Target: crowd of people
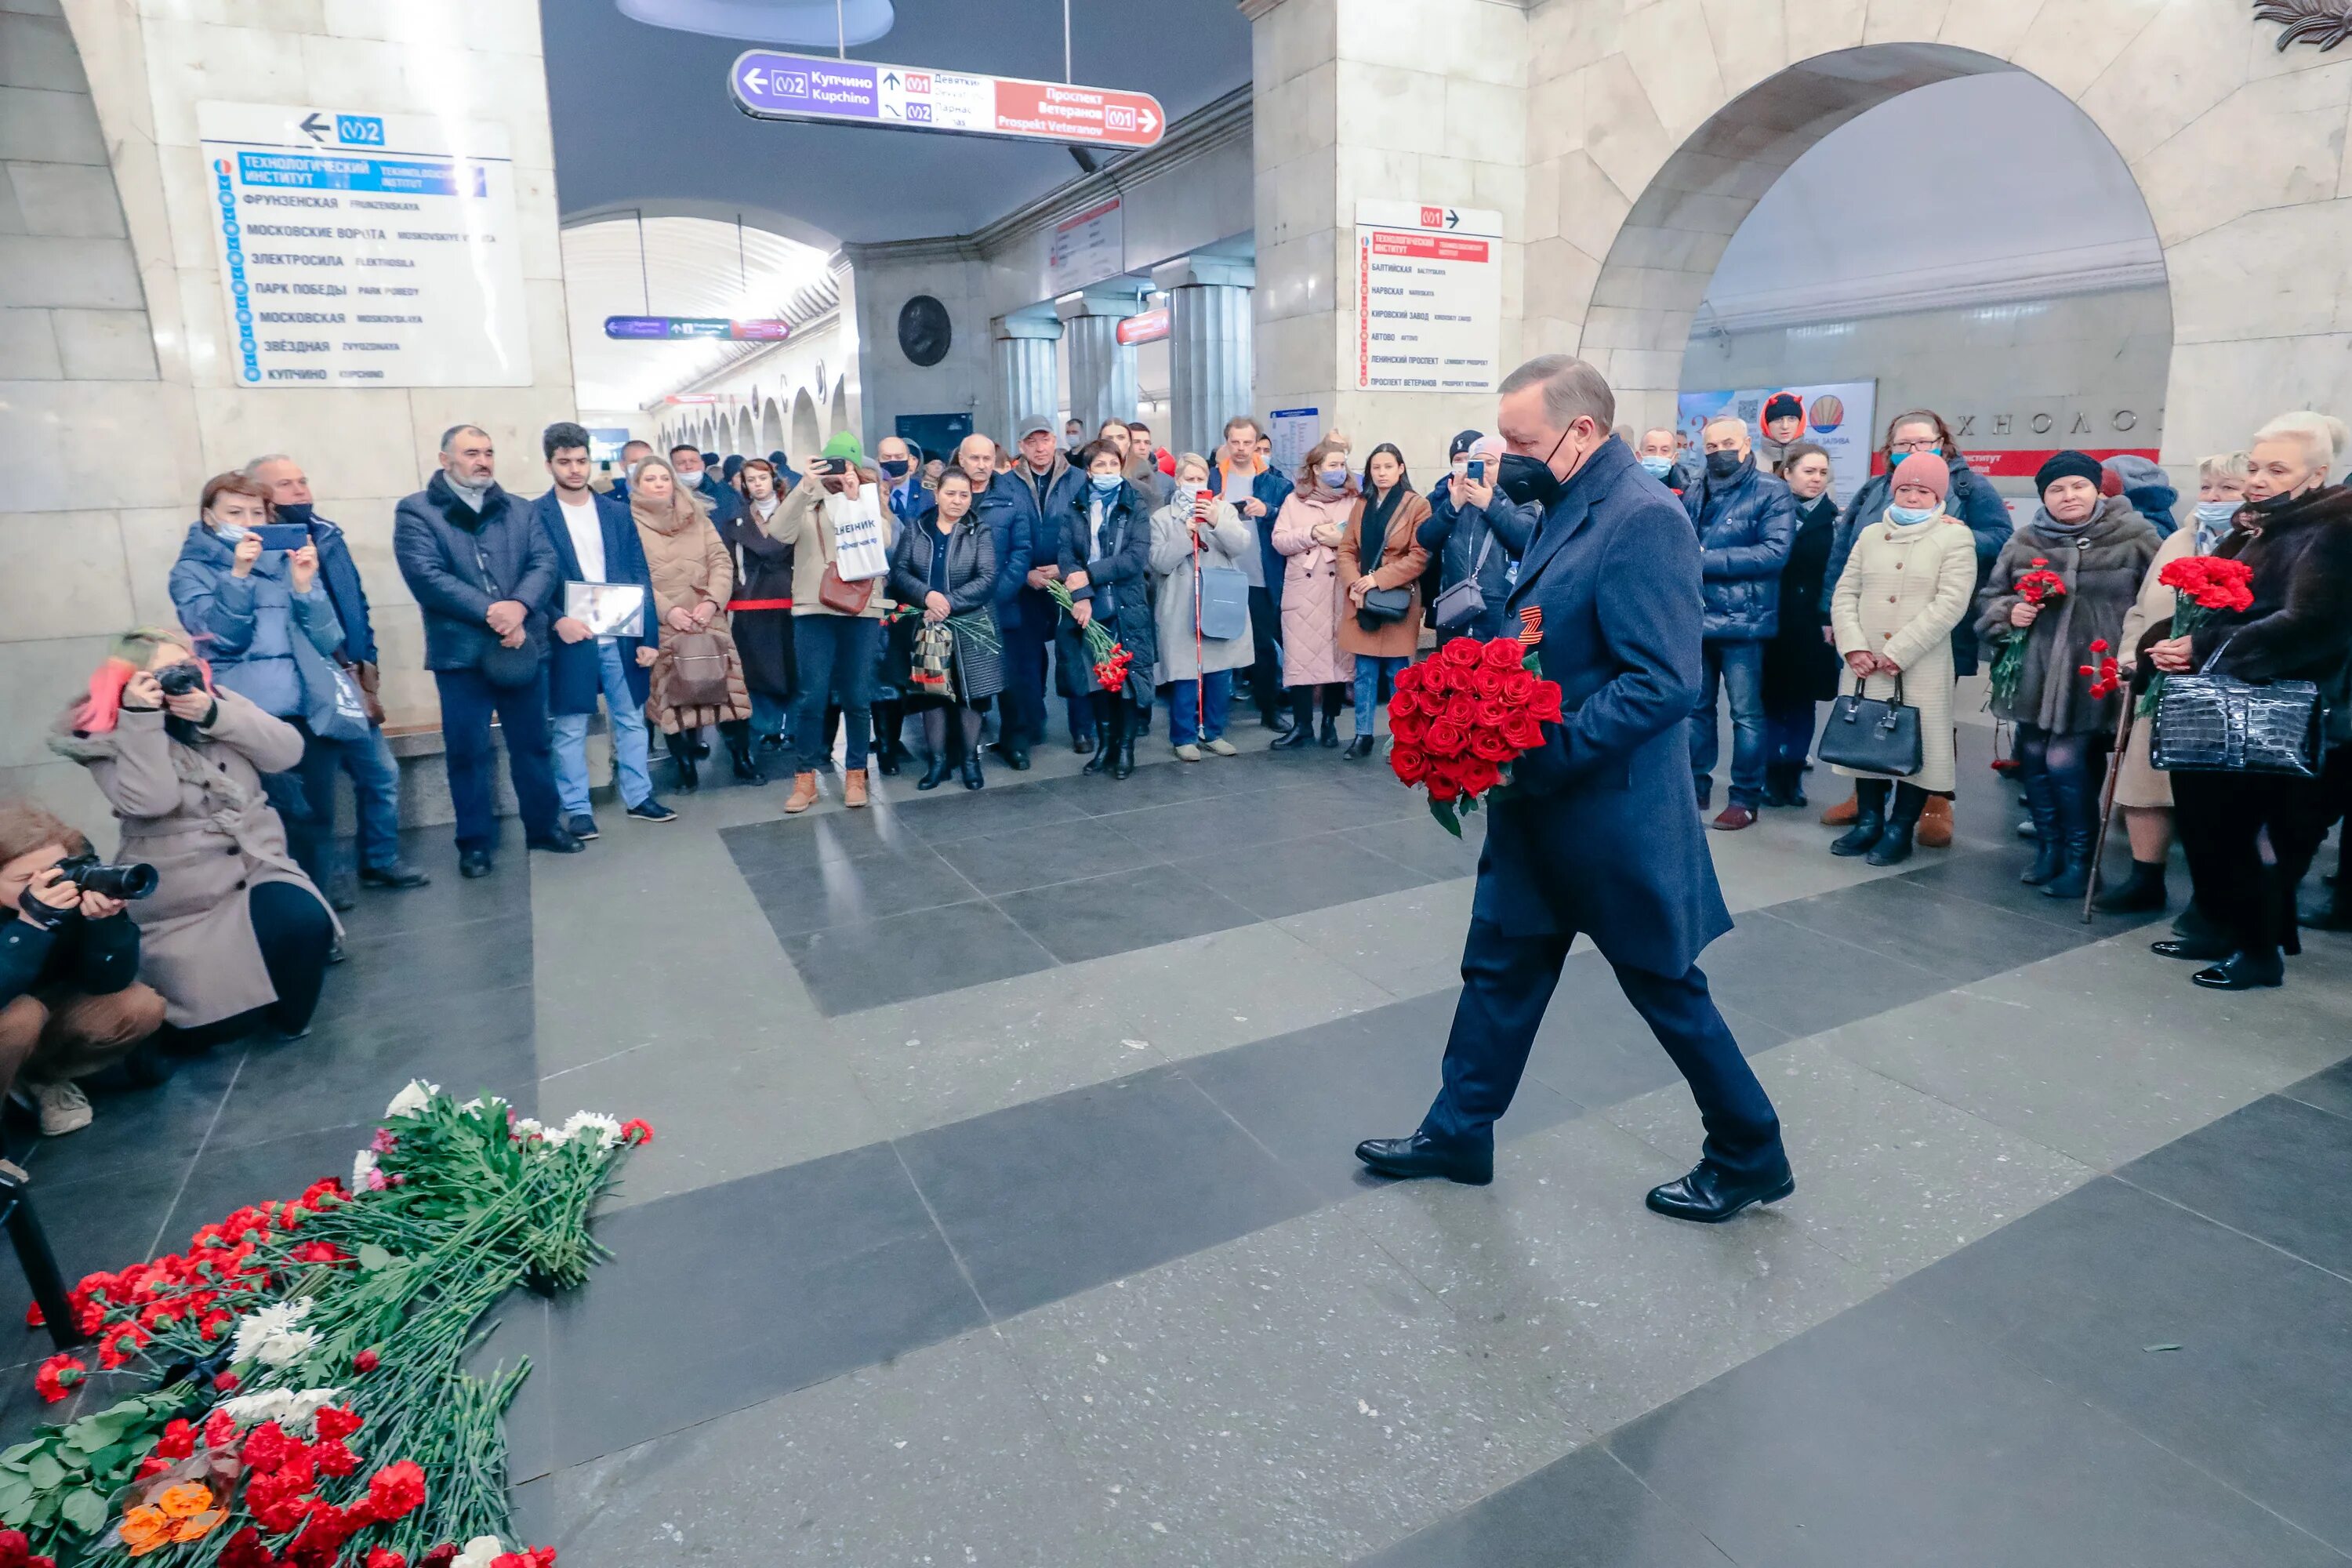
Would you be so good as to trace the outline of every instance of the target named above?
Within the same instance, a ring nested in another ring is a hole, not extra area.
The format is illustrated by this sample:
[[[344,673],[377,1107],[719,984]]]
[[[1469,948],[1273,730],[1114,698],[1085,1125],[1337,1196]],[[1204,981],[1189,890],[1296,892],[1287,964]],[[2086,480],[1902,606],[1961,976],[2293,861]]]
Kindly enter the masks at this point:
[[[470,424],[446,432],[431,481],[395,508],[393,553],[419,612],[435,685],[461,876],[496,870],[496,722],[527,847],[571,855],[598,837],[587,742],[601,706],[621,814],[643,826],[677,820],[656,789],[655,731],[675,790],[697,791],[715,731],[738,781],[759,785],[789,763],[788,816],[817,805],[829,773],[848,809],[918,759],[917,791],[985,788],[984,757],[1025,772],[1056,708],[1086,774],[1125,781],[1163,700],[1173,758],[1190,765],[1235,754],[1236,686],[1274,748],[1329,748],[1360,763],[1379,754],[1381,709],[1400,671],[1436,644],[1516,631],[1505,606],[1559,500],[1548,468],[1498,434],[1461,431],[1425,491],[1399,447],[1327,433],[1293,473],[1276,472],[1264,428],[1237,415],[1213,453],[1167,452],[1140,422],[1022,421],[1008,449],[978,434],[942,455],[887,437],[871,459],[849,432],[793,462],[630,442],[617,480],[599,489],[585,429],[567,421],[543,432],[546,489],[527,500],[502,488],[490,436]],[[2332,480],[2352,451],[2341,422],[2289,413],[2202,465],[2189,517],[2153,464],[2061,451],[2034,478],[2039,504],[2020,522],[1959,450],[1944,418],[1922,409],[1890,421],[1870,480],[1841,505],[1823,448],[1797,440],[1767,470],[1741,418],[1710,421],[1687,456],[1673,429],[1610,435],[1629,483],[1679,505],[1701,559],[1703,636],[1686,728],[1690,788],[1714,829],[1738,832],[1769,809],[1801,807],[1824,717],[1859,700],[1916,714],[1917,758],[1901,768],[1840,761],[1853,794],[1823,812],[1828,852],[1888,867],[1952,840],[1955,682],[1993,660],[1991,704],[2032,847],[2022,882],[2120,914],[2165,910],[2170,845],[2184,848],[2193,893],[2158,953],[2196,962],[2203,987],[2278,985],[2301,924],[2352,929],[2341,885],[2299,912],[2295,891],[2352,791],[2352,489]],[[368,594],[341,529],[318,513],[300,462],[275,453],[207,481],[169,580],[178,624],[131,629],[63,708],[51,744],[87,770],[119,822],[118,862],[152,868],[145,889],[109,876],[82,831],[28,802],[0,805],[0,1076],[56,1134],[90,1120],[80,1080],[121,1064],[133,1074],[256,1031],[302,1035],[361,890],[401,891],[428,879],[400,856],[399,772],[386,738]],[[2325,761],[2311,775],[2156,767],[2146,725],[2124,721],[2159,677],[2197,671],[2318,685],[2326,695]],[[2191,555],[2243,562],[2249,599],[2177,634],[2166,567]],[[2095,889],[2109,770],[2130,846],[2129,868]],[[335,796],[347,774],[359,805],[350,865],[335,834]],[[1723,807],[1714,809],[1721,702],[1733,738]]]

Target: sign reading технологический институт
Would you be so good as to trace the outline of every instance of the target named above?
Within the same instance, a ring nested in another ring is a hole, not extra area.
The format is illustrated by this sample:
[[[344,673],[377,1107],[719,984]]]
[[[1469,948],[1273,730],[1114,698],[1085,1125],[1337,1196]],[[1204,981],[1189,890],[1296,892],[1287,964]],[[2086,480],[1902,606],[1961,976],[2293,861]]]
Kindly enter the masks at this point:
[[[1145,92],[751,49],[736,58],[730,76],[730,95],[740,110],[757,118],[798,119],[1134,149],[1156,145],[1164,132],[1165,116],[1157,100]]]

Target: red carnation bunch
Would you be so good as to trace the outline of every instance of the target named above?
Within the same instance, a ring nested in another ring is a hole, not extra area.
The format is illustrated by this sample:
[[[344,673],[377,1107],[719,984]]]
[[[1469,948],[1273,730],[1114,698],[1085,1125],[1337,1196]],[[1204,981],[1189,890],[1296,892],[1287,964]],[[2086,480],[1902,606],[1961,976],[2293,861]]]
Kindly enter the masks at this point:
[[[1478,639],[1465,637],[1450,641],[1433,658],[1398,673],[1391,712],[1392,734],[1391,768],[1402,784],[1427,789],[1433,816],[1459,837],[1459,812],[1474,809],[1478,799],[1508,779],[1507,767],[1517,757],[1544,744],[1541,724],[1561,720],[1561,691],[1558,683],[1541,679],[1531,647],[1517,638]]]
[[[2039,605],[2046,600],[2063,596],[2066,592],[2066,584],[2060,574],[2048,569],[2048,557],[2034,557],[2031,563],[2031,569],[2018,577],[2013,584],[2014,590],[2028,602]]]
[[[2251,566],[2238,559],[2188,554],[2167,564],[2158,574],[2159,583],[2175,590],[2176,605],[2170,631],[2173,637],[2189,637],[2216,612],[2242,613],[2252,607]],[[2153,713],[2166,677],[2159,671],[2153,675],[2139,707],[2142,713]]]
[[[2122,680],[2118,661],[2109,653],[2110,646],[2105,638],[2095,638],[2088,646],[2093,660],[2079,667],[2079,673],[2092,680],[2088,694],[2095,700],[2104,700],[2120,688]]]

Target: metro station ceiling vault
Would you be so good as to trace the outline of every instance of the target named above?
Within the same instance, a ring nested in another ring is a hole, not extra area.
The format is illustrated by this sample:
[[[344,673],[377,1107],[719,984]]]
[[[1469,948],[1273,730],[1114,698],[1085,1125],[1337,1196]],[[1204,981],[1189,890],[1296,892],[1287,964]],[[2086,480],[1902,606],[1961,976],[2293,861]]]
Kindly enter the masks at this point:
[[[624,14],[619,0],[566,0],[541,7],[561,204],[565,221],[630,209],[719,216],[740,211],[808,243],[874,242],[966,233],[1068,181],[1078,169],[1066,150],[1055,145],[867,128],[751,121],[732,107],[726,79],[743,41],[642,23]],[[1071,41],[1076,80],[1151,92],[1173,120],[1246,83],[1251,77],[1250,26],[1232,0],[1071,0]],[[1062,0],[895,0],[890,29],[852,57],[1052,80],[1062,77]]]

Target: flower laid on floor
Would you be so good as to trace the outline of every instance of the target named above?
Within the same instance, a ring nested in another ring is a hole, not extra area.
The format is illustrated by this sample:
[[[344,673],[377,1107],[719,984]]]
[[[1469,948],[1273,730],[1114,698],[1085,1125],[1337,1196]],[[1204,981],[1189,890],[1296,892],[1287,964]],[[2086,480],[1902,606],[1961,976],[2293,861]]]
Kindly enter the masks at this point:
[[[2168,563],[2158,576],[2160,584],[2173,588],[2177,598],[2169,636],[2176,638],[2191,636],[2216,610],[2242,613],[2252,606],[2251,565],[2235,558],[2188,555]],[[2154,713],[2166,676],[2160,671],[2154,673],[2140,700],[2139,710],[2143,715]]]
[[[481,1321],[515,1285],[572,1289],[604,1254],[589,1234],[589,1213],[614,1176],[620,1152],[652,1138],[647,1123],[579,1111],[552,1131],[517,1117],[497,1098],[461,1103],[420,1081],[402,1089],[354,1167],[353,1187],[325,1178],[294,1199],[249,1205],[195,1231],[186,1251],[84,1278],[68,1296],[76,1328],[97,1341],[99,1371],[145,1375],[154,1385],[0,1452],[0,1568],[117,1568],[141,1559],[189,1568],[548,1568],[551,1548],[509,1549],[502,1418],[529,1363],[476,1377],[462,1365],[483,1338]],[[34,1379],[45,1400],[60,1401],[90,1374],[79,1358],[60,1353],[43,1363]]]
[[[2012,626],[2004,628],[1998,654],[1987,682],[1991,700],[2005,703],[2013,698],[2021,682],[2030,629]],[[2011,588],[2024,602],[2038,606],[2065,595],[2067,591],[2063,577],[2048,568],[2047,557],[2033,557],[2030,563],[2031,569],[2016,577]]]
[[[1393,742],[1389,762],[1401,783],[1427,790],[1431,813],[1450,832],[1460,837],[1460,815],[1473,810],[1486,793],[1509,782],[1508,765],[1517,757],[1546,743],[1540,725],[1561,721],[1561,691],[1558,683],[1542,679],[1536,650],[1540,623],[1529,622],[1527,635],[1484,641],[1464,637],[1450,641],[1429,659],[1408,667],[1396,675],[1391,713]]]

